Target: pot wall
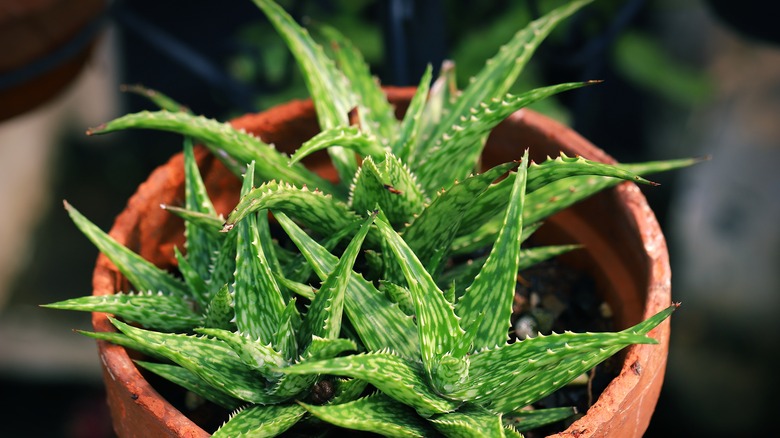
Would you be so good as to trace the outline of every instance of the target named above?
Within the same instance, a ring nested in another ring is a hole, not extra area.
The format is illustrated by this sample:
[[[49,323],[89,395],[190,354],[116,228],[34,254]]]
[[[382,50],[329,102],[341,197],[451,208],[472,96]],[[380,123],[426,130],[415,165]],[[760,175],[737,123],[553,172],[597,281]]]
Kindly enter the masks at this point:
[[[635,185],[627,183],[595,196],[552,218],[536,235],[547,244],[581,242],[587,249],[569,254],[565,261],[590,271],[612,308],[618,328],[629,327],[670,305],[670,274],[666,244],[657,222],[644,197]],[[665,369],[670,327],[667,320],[650,334],[659,341],[658,345],[631,346],[625,352],[621,373],[605,390],[587,414],[558,436],[639,437],[646,430],[659,395]],[[115,430],[121,436],[197,437],[209,435],[158,395],[136,368],[124,348],[98,342]],[[182,221],[159,208],[161,202],[181,206],[183,197],[183,158],[178,153],[165,165],[155,170],[130,200],[127,208],[118,216],[110,234],[161,267],[174,268],[173,245],[183,245]],[[484,159],[485,166],[517,159],[526,147],[531,148],[532,158],[540,162],[546,155],[557,155],[559,151],[607,162],[613,161],[609,156],[566,127],[529,110],[521,110],[502,123],[490,136]],[[232,123],[258,135],[281,150],[291,151],[318,131],[312,105],[304,101],[293,101],[260,114],[243,116]],[[235,206],[240,182],[202,148],[196,154],[209,191],[219,212],[226,214]],[[127,283],[102,254],[98,259],[93,278],[94,295],[104,295],[127,289]],[[390,100],[398,103],[398,113],[403,112],[414,91],[407,88],[386,88]],[[113,331],[104,313],[94,313],[93,324],[97,331]],[[335,177],[327,168],[318,170],[325,177]],[[318,159],[315,155],[309,163],[317,168]]]

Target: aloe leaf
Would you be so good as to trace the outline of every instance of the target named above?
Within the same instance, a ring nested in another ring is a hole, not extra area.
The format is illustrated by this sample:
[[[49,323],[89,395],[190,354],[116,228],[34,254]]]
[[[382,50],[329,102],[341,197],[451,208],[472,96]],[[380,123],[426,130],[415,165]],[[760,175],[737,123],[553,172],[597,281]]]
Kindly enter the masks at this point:
[[[528,191],[524,216],[526,222],[537,222],[582,200],[587,198],[600,191],[618,184],[626,180],[633,181],[639,176],[686,167],[698,163],[698,159],[683,159],[631,164],[601,165],[597,166],[591,161],[580,162],[577,158],[548,165],[550,167],[533,166],[529,168],[529,185],[537,172],[551,170],[558,179],[552,181],[548,173],[544,178],[544,185],[534,182],[534,191]],[[461,235],[472,232],[482,224],[490,220],[505,208],[506,198],[511,189],[509,182],[503,180],[487,189],[474,203],[464,219],[460,231]],[[585,173],[591,172],[601,176],[569,176],[580,172]],[[572,165],[576,170],[566,169]]]
[[[330,193],[339,193],[338,189],[329,182],[300,165],[288,166],[288,158],[283,154],[253,135],[237,130],[229,124],[199,116],[163,111],[153,112],[144,111],[137,113],[125,115],[88,131],[88,135],[103,134],[126,129],[152,129],[173,132],[201,140],[210,151],[224,162],[228,159],[237,160],[242,167],[252,161],[256,162],[256,175],[258,181],[276,179],[282,180],[291,184],[304,185],[324,190]],[[236,171],[234,163],[228,162],[228,167]]]
[[[415,409],[423,418],[437,413],[449,412],[457,408],[460,403],[443,398],[435,393],[427,383],[424,370],[420,364],[394,354],[386,352],[375,352],[364,354],[354,355],[314,362],[304,362],[279,370],[289,374],[330,374],[355,378],[367,381],[388,396]]]
[[[252,339],[247,335],[226,330],[209,328],[199,328],[194,331],[200,334],[209,336],[225,342],[239,357],[248,367],[256,370],[268,380],[272,381],[279,377],[278,373],[271,372],[272,369],[286,365],[286,362],[282,354],[274,349],[271,344],[263,344],[261,341]]]
[[[365,157],[370,156],[379,159],[383,158],[386,152],[375,136],[360,131],[358,127],[354,126],[338,126],[319,133],[309,140],[302,144],[290,158],[290,165],[298,162],[305,157],[317,151],[329,148],[335,146],[339,146],[352,150]]]
[[[343,428],[371,432],[390,437],[413,437],[430,436],[431,430],[423,419],[418,416],[414,410],[380,393],[377,393],[345,404],[313,405],[300,403],[303,408],[316,417],[327,422]]]
[[[315,362],[332,358],[346,351],[354,351],[357,347],[356,343],[351,340],[343,338],[339,338],[325,339],[314,335],[297,363]],[[269,392],[280,397],[299,397],[303,394],[311,389],[318,379],[317,374],[282,374]],[[275,372],[283,372],[285,368],[277,368]]]
[[[499,49],[498,53],[485,63],[485,67],[475,76],[453,105],[447,116],[439,123],[438,128],[430,138],[435,141],[448,129],[452,126],[459,123],[460,117],[468,117],[471,108],[476,108],[480,102],[485,102],[503,96],[515,82],[536,49],[549,34],[556,25],[592,0],[585,0],[572,2],[556,9],[542,17],[530,23],[526,27],[515,34],[510,41]],[[420,157],[427,152],[427,148],[422,147],[418,152]]]
[[[186,106],[179,103],[173,99],[157,90],[138,84],[134,84],[132,85],[124,85],[120,86],[120,91],[125,92],[130,92],[146,98],[156,105],[161,109],[173,112],[181,112],[192,113]]]
[[[413,215],[423,210],[425,197],[417,183],[416,179],[402,163],[395,157],[389,154],[382,161],[378,162],[369,157],[364,160],[356,176],[350,196],[350,204],[355,212],[371,211],[378,206],[386,214],[389,221],[395,226],[399,226],[413,219]]]
[[[119,270],[138,290],[159,291],[184,298],[189,296],[189,292],[184,284],[167,272],[157,267],[126,247],[120,244],[106,233],[101,230],[68,203],[64,202],[65,208],[76,225],[82,232]]]
[[[379,139],[391,141],[397,136],[398,124],[393,108],[389,103],[376,78],[371,74],[370,69],[362,55],[352,43],[335,28],[328,26],[323,26],[319,29],[328,40],[338,67],[348,79],[358,99],[358,104],[361,129],[367,132],[375,134]]]
[[[309,337],[313,335],[329,339],[338,338],[341,328],[341,323],[346,291],[351,277],[353,267],[359,253],[362,244],[376,215],[371,215],[363,224],[344,252],[336,266],[322,284],[307,313],[302,328],[302,338],[305,346],[307,345]]]
[[[280,404],[276,405],[256,405],[245,408],[232,415],[230,419],[211,436],[215,438],[254,437],[260,438],[278,436],[292,427],[303,417],[306,412],[302,407],[296,404]]]
[[[427,190],[434,190],[454,180],[465,178],[476,168],[488,134],[496,126],[514,112],[533,103],[558,93],[582,87],[594,82],[568,83],[534,89],[517,96],[511,95],[481,103],[459,119],[448,129],[432,140],[432,145],[413,167],[414,172],[419,175],[421,185]]]
[[[209,197],[194,155],[193,147],[191,138],[185,136],[183,150],[185,178],[185,209],[216,218],[217,213]],[[185,238],[187,254],[187,260],[201,277],[205,278],[209,271],[212,254],[219,249],[219,241],[214,239],[209,230],[189,221],[185,221]]]
[[[356,105],[356,99],[345,76],[325,54],[323,49],[312,39],[307,30],[298,25],[280,6],[269,0],[254,0],[255,4],[261,9],[283,39],[296,59],[315,107],[321,129],[326,130],[333,127],[349,125],[348,114]],[[342,181],[349,181],[357,169],[357,165],[354,155],[339,147],[333,147],[327,150]]]
[[[313,301],[315,297],[315,291],[312,286],[302,283],[291,280],[287,278],[281,274],[274,273],[278,284],[279,284],[285,288],[289,291],[295,294],[303,297],[309,300],[309,301]]]
[[[90,338],[111,343],[117,345],[133,350],[149,357],[161,360],[166,360],[166,358],[155,351],[155,349],[151,348],[145,343],[138,342],[124,334],[119,332],[93,332],[80,330],[76,330],[76,332]]]
[[[532,403],[548,395],[627,346],[634,344],[653,344],[658,342],[646,336],[649,331],[665,319],[677,308],[673,305],[641,323],[624,331],[613,333],[566,333],[530,338],[495,349],[481,351],[471,355],[470,382],[472,386],[457,395],[465,399],[475,401],[489,409],[498,412],[510,412]]]
[[[143,293],[121,293],[99,296],[86,296],[43,305],[48,308],[94,312],[104,312],[111,313],[149,328],[165,331],[186,331],[203,323],[203,318],[192,310],[192,302],[178,296],[152,292]]]
[[[191,372],[180,366],[135,360],[135,364],[204,398],[228,410],[234,410],[240,407],[244,403],[219,391],[205,383],[204,381]]]
[[[401,155],[405,161],[411,165],[414,164],[415,158],[419,155],[418,148],[427,143],[431,136],[433,131],[438,128],[442,120],[450,110],[451,105],[459,94],[457,86],[455,63],[449,60],[445,60],[442,64],[437,78],[430,87],[427,100],[421,115],[419,123],[419,130],[414,143],[407,156]]]
[[[327,403],[335,405],[337,404],[341,404],[356,400],[363,394],[368,384],[365,380],[356,379],[335,378],[331,381],[334,388],[333,396]]]
[[[203,336],[194,336],[154,332],[133,327],[111,318],[111,322],[124,334],[148,348],[154,350],[156,354],[164,357],[185,368],[217,389],[235,398],[255,403],[278,403],[280,398],[265,393],[262,376],[245,365],[234,351],[224,342]]]
[[[236,323],[239,331],[257,339],[264,344],[271,343],[278,328],[278,324],[285,305],[282,293],[271,270],[264,251],[260,241],[260,236],[258,224],[258,215],[267,217],[267,211],[259,210],[256,215],[250,215],[237,225],[237,245],[235,281],[233,285]],[[252,171],[254,163],[249,164],[242,188],[242,193],[248,192],[254,179]]]
[[[406,243],[383,219],[377,218],[376,225],[382,235],[387,242],[407,281],[415,311],[420,347],[420,352],[425,370],[428,376],[432,377],[437,363],[444,355],[452,351],[455,340],[464,334],[454,313],[452,304],[446,300],[443,294],[410,247]]]
[[[501,416],[487,410],[478,406],[465,406],[457,411],[433,416],[429,420],[438,431],[448,437],[459,437],[466,438],[478,436],[488,438],[504,438],[504,427],[502,421]]]
[[[319,191],[311,191],[306,188],[299,188],[286,184],[270,181],[250,191],[247,195],[243,196],[239,203],[230,214],[223,230],[227,231],[249,214],[264,209],[283,212],[294,217],[310,228],[324,235],[333,234],[361,219],[344,203]]]
[[[224,285],[233,283],[233,275],[236,269],[237,241],[237,233],[227,233],[218,252],[212,256],[212,268],[207,283],[210,289],[209,295],[209,299],[213,300],[215,295],[220,292],[220,290]]]
[[[383,281],[380,289],[385,292],[390,300],[398,305],[404,313],[411,316],[415,314],[414,307],[412,300],[411,294],[408,289],[390,282]]]
[[[547,185],[554,181],[569,177],[582,175],[601,176],[611,177],[643,184],[658,185],[636,174],[625,169],[624,166],[608,164],[585,159],[581,157],[568,157],[562,151],[559,156],[553,159],[549,158],[540,164],[532,163],[529,169],[528,188],[529,193]]]
[[[173,247],[179,270],[186,284],[199,307],[205,307],[207,304],[208,286],[205,281],[188,260],[177,247]]]
[[[431,203],[403,232],[404,239],[410,246],[429,272],[434,273],[438,271],[436,256],[449,248],[462,222],[464,215],[470,208],[475,199],[499,177],[516,166],[516,163],[506,163],[497,166],[480,174],[469,177],[461,182],[457,182],[444,192],[439,194]]]
[[[209,232],[211,240],[214,241],[214,235],[218,235],[224,223],[224,219],[216,215],[206,214],[180,207],[165,204],[161,204],[161,208],[172,213],[185,220],[185,224],[189,223]]]
[[[557,408],[553,408],[529,410],[519,410],[507,413],[503,415],[503,420],[505,425],[510,425],[519,431],[529,431],[555,422],[564,420],[576,414],[576,409],[569,407],[561,407]]]
[[[349,319],[363,342],[369,349],[376,350],[387,347],[406,357],[416,357],[418,351],[416,329],[411,318],[407,316],[394,304],[387,300],[385,296],[361,276],[353,273],[350,278],[345,300],[345,310]],[[293,222],[282,213],[275,213],[275,217],[297,247],[306,258],[320,279],[326,279],[335,268],[339,260],[310,237]]]
[[[508,339],[508,330],[511,324],[510,320],[515,292],[517,274],[520,262],[520,246],[523,223],[522,217],[525,198],[528,160],[527,149],[513,179],[513,185],[503,223],[497,239],[484,265],[455,307],[455,312],[460,318],[461,327],[470,327],[478,318],[481,322],[474,338],[473,350],[479,350],[505,344]],[[489,302],[490,310],[486,311],[485,305]],[[457,354],[466,354],[465,350]],[[486,316],[480,318],[481,313]]]
[[[402,121],[399,135],[391,149],[393,153],[399,157],[403,161],[411,164],[410,158],[414,157],[414,147],[417,143],[421,128],[423,114],[426,109],[426,103],[428,96],[432,74],[432,69],[429,63],[420,80],[419,84]]]
[[[211,299],[206,309],[205,316],[205,326],[207,327],[224,329],[228,330],[232,330],[236,327],[232,321],[234,320],[233,297],[226,283]]]
[[[301,324],[301,317],[296,306],[296,299],[292,298],[287,304],[281,316],[279,328],[273,343],[282,354],[285,360],[289,362],[293,361],[299,352],[298,344],[296,336],[297,329]]]

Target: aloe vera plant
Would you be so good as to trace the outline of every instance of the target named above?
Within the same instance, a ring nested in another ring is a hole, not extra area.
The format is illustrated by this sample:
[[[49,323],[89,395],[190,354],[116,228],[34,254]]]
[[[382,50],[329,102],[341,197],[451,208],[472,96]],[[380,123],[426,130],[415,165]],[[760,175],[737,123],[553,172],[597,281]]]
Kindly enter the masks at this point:
[[[175,250],[179,276],[162,270],[113,240],[66,202],[66,208],[76,225],[118,268],[135,289],[122,294],[76,298],[47,305],[54,308],[112,313],[117,332],[83,332],[88,336],[137,350],[150,358],[135,363],[234,413],[213,436],[271,436],[323,423],[393,436],[518,436],[520,431],[571,416],[571,409],[521,410],[555,391],[630,344],[655,343],[647,334],[674,311],[675,305],[624,331],[605,333],[561,333],[508,342],[517,271],[578,247],[574,245],[526,248],[523,244],[545,218],[599,191],[625,181],[651,183],[640,175],[688,166],[695,160],[610,165],[562,155],[539,163],[530,162],[527,150],[518,160],[476,172],[488,132],[509,115],[537,100],[590,83],[560,84],[510,96],[507,92],[536,48],[557,24],[588,3],[582,0],[558,8],[518,32],[488,63],[467,89],[452,94],[453,71],[445,69],[434,82],[429,67],[400,122],[358,51],[335,29],[321,28],[329,53],[272,0],[254,0],[291,49],[304,74],[322,130],[289,157],[258,138],[224,123],[192,114],[160,93],[145,93],[161,110],[125,115],[88,132],[97,135],[125,129],[155,129],[179,133],[184,137],[185,185],[184,206],[162,206],[185,220],[186,247]],[[193,141],[204,144],[243,180],[240,202],[225,220],[213,207],[193,156]],[[325,180],[299,163],[306,155],[326,149],[340,180]],[[467,266],[455,258],[479,250],[486,254]],[[269,213],[285,233],[272,237]]]

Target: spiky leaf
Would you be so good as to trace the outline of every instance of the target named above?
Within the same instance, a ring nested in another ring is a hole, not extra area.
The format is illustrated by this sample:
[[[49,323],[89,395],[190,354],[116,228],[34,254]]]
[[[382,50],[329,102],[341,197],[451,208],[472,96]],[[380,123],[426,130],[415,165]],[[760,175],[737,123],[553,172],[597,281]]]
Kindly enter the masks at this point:
[[[414,357],[418,354],[416,329],[410,317],[406,316],[398,307],[387,300],[382,292],[378,291],[374,286],[359,275],[353,274],[350,279],[345,299],[345,310],[350,321],[360,336],[361,341],[370,349],[375,350],[388,347],[400,354],[409,357]],[[311,265],[320,279],[326,279],[338,263],[338,258],[333,255],[311,238],[284,214],[275,213],[277,220]]]
[[[356,176],[350,198],[351,207],[357,212],[371,211],[378,206],[386,215],[388,220],[395,226],[400,226],[412,220],[413,216],[423,210],[425,197],[415,178],[403,164],[391,154],[387,154],[382,161],[378,162],[369,157],[364,160]]]
[[[427,190],[435,190],[454,180],[464,178],[474,171],[484,147],[486,137],[492,129],[514,112],[531,104],[555,94],[588,85],[590,81],[580,83],[570,83],[534,89],[517,96],[509,95],[483,103],[473,109],[435,139],[432,146],[413,169],[419,176],[421,185]]]
[[[505,425],[510,425],[520,431],[528,431],[556,422],[564,420],[572,416],[576,413],[576,409],[569,407],[554,408],[527,410],[520,410],[503,414],[503,420]]]
[[[316,417],[340,427],[356,430],[375,433],[390,437],[412,437],[429,436],[432,432],[423,419],[418,416],[415,411],[381,393],[377,393],[348,403],[317,406],[304,403],[300,403],[307,411]]]
[[[325,54],[322,48],[312,39],[307,30],[298,25],[280,6],[269,0],[254,0],[255,4],[261,9],[283,39],[296,59],[315,107],[321,130],[349,125],[348,114],[356,104],[356,99],[344,75]],[[348,181],[358,168],[354,155],[339,147],[332,147],[328,151],[342,181]]]
[[[111,322],[123,333],[135,341],[143,344],[146,348],[153,349],[157,354],[166,358],[185,368],[217,389],[236,398],[256,403],[277,403],[282,399],[267,394],[264,389],[263,379],[261,375],[245,365],[234,351],[223,342],[215,339],[202,336],[194,336],[154,332],[133,327],[111,318]]]
[[[192,310],[194,304],[182,297],[152,292],[122,294],[121,293],[98,296],[94,295],[70,299],[46,305],[44,307],[67,310],[111,313],[149,328],[172,332],[189,330],[203,323],[203,317]]]
[[[342,202],[319,191],[311,191],[306,188],[298,188],[288,184],[271,181],[249,191],[229,215],[224,229],[229,230],[249,214],[264,209],[283,212],[297,219],[314,230],[325,235],[332,235],[360,220],[360,217],[351,210]]]
[[[372,135],[360,131],[358,127],[354,126],[343,127],[343,125],[320,132],[311,139],[302,144],[290,158],[290,164],[294,164],[314,152],[336,146],[343,147],[354,151],[365,157],[370,156],[379,159],[383,158],[386,152],[379,142],[377,138]]]
[[[455,312],[460,318],[461,327],[470,327],[478,318],[481,322],[474,338],[473,350],[478,350],[503,345],[507,342],[518,270],[520,262],[520,246],[523,223],[522,215],[525,197],[528,159],[527,149],[515,176],[502,227],[487,259],[482,268],[455,307]],[[486,316],[479,318],[481,314]],[[457,352],[462,354],[467,352]]]
[[[278,405],[256,405],[245,408],[232,415],[228,422],[219,428],[211,437],[216,438],[255,437],[259,438],[268,437],[275,437],[291,428],[301,419],[306,412],[301,406],[294,404],[280,404]]]
[[[501,416],[487,410],[478,406],[466,406],[457,411],[434,416],[428,420],[435,426],[438,431],[451,438],[469,438],[473,437],[498,438],[504,438],[504,431]]]
[[[333,193],[340,193],[331,183],[300,165],[288,166],[288,158],[258,138],[248,133],[237,130],[229,124],[199,116],[163,111],[153,112],[143,111],[138,113],[125,115],[89,131],[88,134],[103,134],[126,129],[152,129],[173,132],[192,137],[201,141],[211,150],[214,155],[225,161],[226,158],[234,161],[228,164],[235,172],[235,162],[243,168],[249,162],[256,161],[256,177],[260,180],[280,179],[292,184],[306,185]]]
[[[409,160],[414,154],[414,148],[418,141],[418,136],[422,130],[423,116],[427,101],[432,73],[431,65],[429,63],[420,80],[416,91],[410,102],[409,106],[402,122],[400,132],[397,139],[393,145],[391,151],[401,159],[411,163]]]
[[[106,233],[101,230],[68,203],[64,202],[65,208],[76,225],[93,244],[114,263],[121,273],[134,285],[136,289],[157,292],[161,291],[167,294],[183,297],[189,296],[189,292],[184,284],[169,273],[157,267],[139,255],[119,243]]]

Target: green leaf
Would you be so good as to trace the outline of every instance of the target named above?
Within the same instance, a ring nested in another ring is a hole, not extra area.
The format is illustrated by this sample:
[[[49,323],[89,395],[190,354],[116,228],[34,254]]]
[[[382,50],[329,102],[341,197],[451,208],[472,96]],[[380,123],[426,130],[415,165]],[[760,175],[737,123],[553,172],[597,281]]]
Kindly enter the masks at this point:
[[[210,336],[226,343],[239,357],[249,368],[256,370],[268,380],[272,381],[279,377],[278,373],[275,373],[270,370],[286,365],[286,361],[282,354],[274,349],[270,344],[263,344],[261,341],[252,339],[247,335],[226,330],[209,328],[199,328],[194,331],[200,334]]]
[[[503,216],[497,215],[483,223],[475,230],[467,234],[459,236],[454,239],[450,249],[452,255],[470,255],[483,249],[492,246],[495,241],[503,223]],[[524,241],[534,233],[542,225],[541,221],[536,223],[524,224],[521,240]],[[471,224],[463,224],[463,227],[469,226]]]
[[[318,191],[311,191],[306,188],[299,188],[287,184],[270,181],[250,191],[239,203],[230,214],[223,230],[227,231],[249,214],[262,209],[267,209],[288,214],[317,232],[327,236],[336,233],[362,219],[344,203]]]
[[[501,415],[498,415],[478,406],[472,406],[468,405],[455,412],[447,413],[434,416],[428,420],[436,427],[436,429],[447,437],[458,438],[484,437],[487,438],[504,438],[504,433]]]
[[[418,353],[416,329],[411,318],[407,316],[370,283],[357,274],[353,274],[350,278],[345,299],[345,310],[349,319],[363,342],[369,349],[376,350],[387,347],[406,357],[416,357]],[[275,217],[294,243],[309,262],[320,279],[326,279],[335,268],[339,260],[310,237],[293,222],[282,213],[275,213]]]
[[[285,277],[281,274],[274,273],[276,279],[278,283],[289,291],[295,294],[303,297],[311,301],[315,298],[315,291],[313,287],[307,284],[302,283],[291,280]]]
[[[482,268],[455,307],[455,312],[460,318],[461,328],[469,327],[479,319],[480,324],[473,342],[473,351],[503,345],[507,342],[516,284],[521,252],[520,246],[523,224],[523,212],[525,196],[528,159],[527,149],[513,179],[513,187],[509,200],[502,227],[487,259]],[[457,354],[466,354],[466,350]]]
[[[342,34],[335,28],[324,25],[319,29],[329,41],[337,65],[348,79],[358,99],[358,111],[361,129],[369,133],[375,134],[379,139],[391,141],[397,136],[398,124],[393,108],[389,103],[376,78],[371,74],[369,66],[355,46]]]
[[[415,158],[421,155],[418,150],[429,141],[433,132],[438,129],[442,120],[449,112],[451,106],[460,92],[457,88],[456,74],[455,69],[455,63],[449,60],[444,60],[441,66],[438,77],[431,86],[419,122],[419,131],[415,139],[414,145],[411,147],[408,155],[399,154],[407,164],[413,165]]]
[[[472,176],[461,182],[457,182],[444,192],[438,194],[431,204],[402,232],[405,240],[429,272],[436,273],[439,268],[438,263],[443,258],[443,254],[450,246],[462,222],[464,215],[470,208],[475,199],[499,177],[516,166],[516,163],[505,163],[480,174]]]
[[[425,189],[431,191],[450,183],[451,181],[464,178],[474,171],[484,147],[486,137],[492,129],[514,112],[533,103],[558,93],[582,87],[593,82],[579,82],[562,84],[534,89],[517,96],[507,95],[500,99],[496,99],[481,103],[459,119],[448,129],[442,132],[438,138],[434,138],[431,146],[426,153],[413,168],[414,172],[419,175],[420,183]]]
[[[233,297],[226,283],[211,299],[206,309],[205,316],[205,327],[218,328],[229,330],[235,329],[235,325],[232,321],[234,320]]]
[[[532,165],[528,169],[528,184],[524,217],[527,222],[538,222],[561,210],[606,188],[611,187],[625,181],[634,181],[644,183],[651,183],[639,176],[639,172],[634,172],[629,164],[604,164],[578,157],[570,158],[563,155],[555,159],[549,159],[538,165]],[[506,200],[511,190],[511,184],[505,179],[491,186],[475,201],[464,218],[461,234],[470,233],[506,208]],[[656,166],[648,166],[637,170],[651,170]],[[657,164],[658,168],[672,165],[671,162],[664,165]]]
[[[398,304],[402,311],[407,315],[414,315],[415,313],[410,291],[406,288],[384,280],[381,284],[381,290],[385,292],[390,300],[394,303]]]
[[[386,150],[380,145],[379,141],[375,136],[362,132],[355,126],[338,126],[321,132],[301,145],[292,156],[289,161],[291,165],[300,161],[300,160],[314,152],[336,146],[344,147],[358,153],[362,156],[368,156],[380,159],[384,157]]]
[[[230,419],[215,432],[211,437],[216,438],[253,437],[259,438],[266,437],[275,437],[291,428],[301,419],[306,412],[302,407],[296,404],[281,404],[279,405],[256,405],[248,407],[232,415]]]
[[[341,323],[346,291],[351,277],[354,264],[360,251],[361,246],[376,215],[372,215],[364,221],[359,231],[351,241],[336,266],[323,283],[307,312],[302,328],[303,345],[308,345],[308,339],[312,335],[329,339],[334,339],[338,337],[341,330]]]
[[[237,247],[235,281],[233,285],[236,323],[239,331],[259,340],[266,345],[274,340],[285,304],[282,293],[272,272],[260,241],[260,236],[258,224],[258,215],[263,216],[267,221],[267,212],[260,209],[256,215],[251,215],[237,225]],[[242,192],[249,191],[253,180],[252,173],[254,163],[250,163],[243,185]]]
[[[189,296],[189,292],[184,284],[167,272],[157,267],[134,252],[119,243],[106,233],[101,230],[68,203],[64,202],[65,208],[76,225],[93,244],[114,263],[121,273],[139,290],[162,292],[183,298]]]
[[[548,35],[557,24],[591,1],[586,0],[572,2],[556,9],[544,16],[530,23],[523,29],[517,32],[508,43],[501,47],[498,53],[485,63],[485,67],[471,81],[467,87],[458,98],[447,115],[438,126],[430,138],[434,141],[439,139],[444,132],[454,125],[458,124],[461,117],[469,117],[471,108],[477,108],[481,102],[486,102],[504,95],[515,82],[536,49]],[[422,146],[418,152],[419,157],[427,154],[429,148]]]
[[[197,270],[190,263],[188,259],[181,252],[178,247],[174,247],[174,252],[177,262],[179,270],[192,296],[198,305],[199,309],[203,308],[207,305],[208,293],[208,286],[203,278]]]
[[[367,381],[388,396],[415,409],[423,418],[438,413],[448,412],[457,408],[459,403],[443,398],[434,392],[426,382],[425,372],[420,364],[387,352],[373,352],[373,353],[354,355],[315,362],[305,362],[279,370],[289,374],[330,374],[355,378]]]
[[[530,338],[495,349],[481,351],[471,355],[470,381],[471,387],[451,396],[474,401],[496,412],[510,412],[532,403],[550,394],[572,380],[631,344],[653,344],[658,342],[644,335],[673,312],[676,306],[671,306],[645,321],[629,329],[615,333],[566,333]]]
[[[422,130],[423,116],[426,107],[432,74],[432,69],[429,63],[421,78],[415,94],[411,100],[407,111],[401,124],[400,133],[391,150],[396,155],[405,162],[412,163],[411,158],[414,157],[414,148],[418,142],[418,136]]]
[[[242,402],[219,391],[205,383],[204,381],[191,372],[180,366],[135,360],[135,364],[184,388],[228,410],[234,410],[242,406]]]
[[[117,332],[92,332],[80,330],[76,330],[77,333],[81,334],[93,339],[109,342],[138,352],[144,355],[160,360],[166,360],[165,357],[157,353],[153,348],[149,348],[146,344],[138,342],[130,338],[125,334]]]
[[[415,411],[381,393],[377,393],[348,403],[324,405],[320,406],[300,403],[308,412],[320,419],[337,426],[349,429],[371,432],[390,437],[414,437],[429,436],[432,432],[423,419],[418,416]]]
[[[165,204],[161,204],[161,208],[170,212],[183,219],[185,223],[189,223],[209,232],[210,239],[213,241],[215,236],[219,236],[219,231],[221,230],[224,223],[224,219],[216,215],[206,214],[180,207]]]
[[[111,318],[111,322],[123,333],[146,348],[154,350],[156,354],[164,357],[185,368],[217,389],[235,398],[255,403],[278,403],[281,399],[266,393],[262,376],[244,364],[233,350],[224,342],[203,336],[192,336],[154,332],[133,327]]]
[[[296,60],[315,107],[321,129],[326,130],[333,127],[349,125],[348,114],[356,105],[356,98],[345,76],[325,54],[322,48],[312,39],[307,30],[298,25],[280,6],[269,0],[254,0],[255,4],[261,9],[283,39]],[[332,147],[328,151],[342,181],[349,181],[357,169],[357,165],[354,155],[339,147]]]
[[[560,407],[558,408],[553,408],[529,410],[520,410],[504,414],[503,419],[505,425],[510,425],[520,431],[528,431],[556,422],[564,420],[576,414],[576,409],[569,407]]]
[[[407,281],[415,311],[421,355],[423,363],[427,376],[432,377],[438,361],[446,354],[452,351],[456,340],[464,334],[454,313],[452,304],[446,300],[443,293],[437,286],[415,254],[402,238],[382,219],[378,218],[375,223],[392,251]]]
[[[296,329],[300,327],[301,323],[301,317],[296,306],[296,299],[292,298],[287,304],[281,316],[279,328],[273,343],[282,354],[287,361],[293,361],[299,352],[298,344],[296,336]]]
[[[217,217],[217,213],[209,197],[196,162],[191,138],[185,137],[183,150],[185,178],[185,209],[212,217]],[[196,223],[189,221],[185,221],[185,247],[187,251],[187,260],[202,279],[206,278],[209,271],[212,256],[219,248],[219,239],[215,239],[210,227],[206,229]],[[205,291],[198,290],[197,296],[199,304],[206,304],[203,300]]]
[[[203,317],[192,311],[193,303],[181,297],[161,293],[146,292],[129,294],[121,293],[98,296],[93,295],[70,299],[46,305],[44,307],[56,309],[111,313],[149,328],[165,331],[186,331],[203,324]]]
[[[387,154],[383,161],[377,162],[370,157],[365,159],[356,176],[350,196],[350,204],[353,210],[357,212],[373,211],[377,206],[386,214],[389,221],[395,226],[400,226],[412,220],[414,215],[423,210],[425,201],[425,197],[415,178],[404,164],[393,155]]]
[[[331,380],[334,387],[333,397],[327,402],[330,404],[341,404],[356,400],[364,393],[365,389],[368,385],[366,381],[358,379],[351,379],[335,378]]]
[[[298,185],[305,185],[332,193],[339,193],[338,189],[329,182],[300,165],[288,166],[288,158],[283,154],[253,135],[236,129],[229,124],[199,116],[163,111],[153,112],[143,111],[138,113],[125,115],[88,131],[88,134],[102,134],[127,129],[152,129],[178,133],[201,141],[219,158],[235,171],[235,163],[229,160],[234,160],[242,167],[252,161],[256,161],[256,176],[260,181],[275,179]]]

